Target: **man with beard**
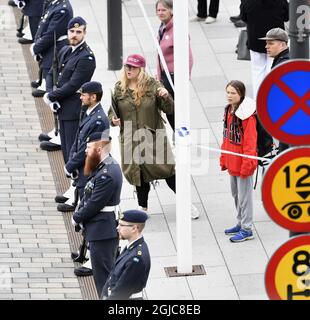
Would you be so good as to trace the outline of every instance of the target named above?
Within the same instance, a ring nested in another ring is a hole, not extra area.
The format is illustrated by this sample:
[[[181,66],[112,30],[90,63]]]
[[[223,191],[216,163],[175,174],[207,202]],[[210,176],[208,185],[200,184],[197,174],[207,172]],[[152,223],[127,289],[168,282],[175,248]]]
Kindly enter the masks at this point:
[[[80,90],[82,104],[82,108],[79,126],[74,143],[70,151],[69,159],[64,168],[66,176],[75,179],[76,185],[80,199],[82,198],[87,178],[84,176],[83,171],[85,160],[86,138],[95,132],[101,133],[105,131],[109,137],[109,121],[104,111],[100,102],[103,95],[101,83],[94,81],[83,84]],[[75,207],[73,204],[62,203],[57,206],[58,211],[66,212],[70,211],[74,211]],[[61,199],[61,196],[57,197]]]
[[[120,300],[125,299],[142,300],[142,291],[146,285],[150,269],[150,257],[148,247],[141,233],[144,228],[148,216],[143,210],[129,210],[124,212],[120,215],[119,222],[117,229],[121,240],[128,240],[128,244],[116,260],[113,268],[103,289],[103,294],[102,298],[105,300]]]
[[[116,228],[117,224],[115,214],[115,206],[120,203],[120,196],[122,184],[122,173],[119,164],[110,156],[111,144],[111,138],[104,133],[96,132],[90,135],[87,140],[85,167],[84,168],[84,175],[89,176],[84,191],[84,195],[78,208],[72,218],[73,226],[82,225],[85,238],[89,245],[91,263],[96,287],[99,297],[101,296],[102,290],[105,283],[114,263],[118,246],[118,237]]]
[[[53,88],[53,72],[52,67],[47,76],[46,81],[47,93],[43,96],[44,101],[59,118],[60,138],[62,151],[65,163],[68,161],[71,148],[74,142],[79,123],[79,119],[81,106],[80,97],[78,91],[84,83],[90,81],[96,67],[95,56],[84,40],[86,33],[86,21],[80,17],[75,17],[69,21],[67,28],[68,30],[68,36],[69,46],[64,46],[60,51],[58,55],[59,67],[57,71],[58,77],[56,84],[56,88]]]

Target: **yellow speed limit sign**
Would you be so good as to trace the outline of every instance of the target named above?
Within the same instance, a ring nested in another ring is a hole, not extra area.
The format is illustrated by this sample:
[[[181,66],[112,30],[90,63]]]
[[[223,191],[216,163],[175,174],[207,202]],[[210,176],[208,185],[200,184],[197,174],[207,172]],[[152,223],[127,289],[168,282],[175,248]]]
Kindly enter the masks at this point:
[[[270,216],[276,223],[285,228],[297,232],[306,232],[310,231],[310,148],[302,147],[288,150],[275,159],[265,174],[262,185],[262,199],[266,210]]]
[[[274,254],[270,260],[266,269],[265,276],[265,285],[267,293],[270,299],[275,300],[310,300],[310,236],[299,236],[290,240],[280,247]]]

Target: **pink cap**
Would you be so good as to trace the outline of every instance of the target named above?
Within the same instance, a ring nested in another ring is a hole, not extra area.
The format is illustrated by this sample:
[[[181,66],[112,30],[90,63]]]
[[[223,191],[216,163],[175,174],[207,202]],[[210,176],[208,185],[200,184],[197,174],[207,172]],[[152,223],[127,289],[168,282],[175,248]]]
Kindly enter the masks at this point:
[[[128,56],[126,62],[125,60],[125,65],[130,65],[132,66],[141,68],[142,67],[144,68],[146,66],[146,62],[144,58],[140,55],[136,54],[133,54]]]

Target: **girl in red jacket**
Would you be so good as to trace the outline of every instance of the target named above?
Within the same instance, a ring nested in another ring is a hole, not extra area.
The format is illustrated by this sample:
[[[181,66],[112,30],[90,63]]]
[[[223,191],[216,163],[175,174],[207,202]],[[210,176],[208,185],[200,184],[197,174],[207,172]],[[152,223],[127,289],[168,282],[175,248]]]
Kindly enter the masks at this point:
[[[241,81],[233,80],[227,84],[226,89],[228,104],[225,109],[224,116],[223,143],[220,149],[247,155],[257,156],[257,142],[256,119],[254,115],[256,107],[255,101],[245,96],[245,86]],[[229,239],[233,242],[240,242],[254,238],[252,230],[253,218],[253,198],[252,194],[253,186],[253,176],[254,172],[257,167],[257,160],[224,153],[221,154],[220,163],[222,170],[228,170],[230,177],[231,190],[237,211],[237,225],[224,231],[226,235],[235,235]]]

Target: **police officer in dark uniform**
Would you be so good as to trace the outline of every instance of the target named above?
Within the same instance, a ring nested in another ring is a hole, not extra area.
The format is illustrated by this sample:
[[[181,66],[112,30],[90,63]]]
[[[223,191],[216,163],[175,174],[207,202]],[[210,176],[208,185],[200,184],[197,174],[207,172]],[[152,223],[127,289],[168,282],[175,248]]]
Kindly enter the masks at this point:
[[[48,72],[52,66],[54,51],[54,43],[56,40],[56,47],[57,53],[63,46],[68,45],[67,34],[67,26],[73,15],[73,10],[69,0],[48,0],[45,7],[45,10],[42,16],[34,39],[34,43],[30,48],[31,53],[39,63],[42,70],[42,78],[45,79]],[[36,97],[43,96],[45,89],[45,84],[41,90],[35,90],[32,95]]]
[[[22,13],[29,18],[29,25],[32,37],[32,39],[35,39],[35,35],[37,31],[40,19],[43,12],[43,8],[44,0],[20,0],[22,1],[18,1],[17,6],[18,8],[22,9]],[[33,40],[23,39],[25,38],[21,38],[17,41],[22,44],[28,44],[33,42]]]
[[[84,176],[83,171],[85,160],[86,138],[95,132],[102,133],[104,130],[108,137],[110,128],[109,121],[104,111],[100,102],[103,94],[101,83],[93,81],[83,84],[80,90],[82,104],[81,119],[74,143],[70,151],[69,159],[64,168],[66,176],[75,179],[79,197],[82,198],[87,178]],[[75,207],[64,203],[58,205],[57,210],[64,212],[73,211]]]
[[[115,215],[115,206],[120,203],[120,196],[122,184],[122,173],[119,165],[110,155],[111,144],[110,137],[106,136],[106,132],[102,133],[97,132],[91,134],[88,138],[86,152],[86,156],[84,172],[87,176],[90,172],[84,191],[84,195],[78,208],[73,215],[72,220],[73,225],[82,224],[84,231],[84,235],[89,244],[90,256],[94,279],[99,297],[101,296],[102,290],[105,283],[114,263],[118,245],[117,223]]]
[[[128,245],[117,258],[103,290],[103,294],[102,298],[105,300],[122,300],[129,299],[142,300],[142,291],[146,285],[150,269],[150,257],[148,247],[141,233],[145,225],[145,221],[147,220],[147,215],[144,211],[138,210],[129,210],[124,212],[120,215],[119,222],[117,229],[118,230],[120,239],[128,240]]]
[[[63,47],[60,51],[58,56],[59,60],[59,65],[57,85],[56,90],[53,90],[53,73],[51,68],[46,78],[46,84],[47,92],[43,97],[46,104],[50,107],[52,111],[57,113],[59,118],[60,138],[62,151],[65,163],[68,161],[71,148],[74,142],[79,123],[79,119],[81,106],[80,96],[78,92],[83,83],[90,81],[96,67],[95,56],[84,40],[86,33],[86,23],[84,19],[80,17],[75,17],[69,21],[67,28],[68,30],[68,40],[70,45]]]

